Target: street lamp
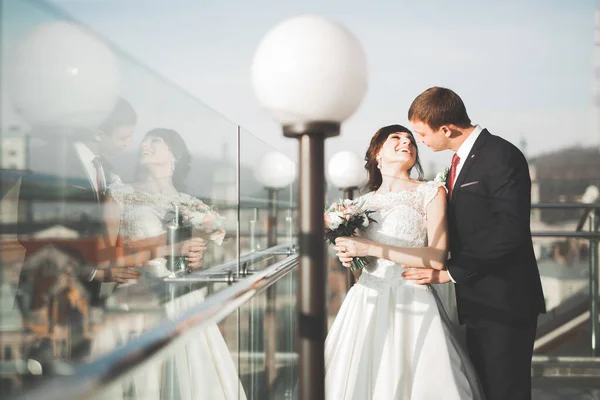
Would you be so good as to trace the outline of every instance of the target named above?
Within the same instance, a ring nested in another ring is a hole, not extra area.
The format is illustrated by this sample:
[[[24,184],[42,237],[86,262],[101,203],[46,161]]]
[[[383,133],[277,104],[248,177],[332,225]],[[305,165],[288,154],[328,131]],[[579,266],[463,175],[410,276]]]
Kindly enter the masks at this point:
[[[324,142],[327,137],[339,135],[341,123],[354,113],[363,99],[367,86],[367,68],[365,54],[357,38],[343,26],[319,16],[308,15],[285,20],[267,33],[257,48],[252,65],[252,83],[259,102],[275,121],[282,125],[284,136],[299,139],[299,240],[300,254],[298,304],[299,399],[323,400],[325,396],[324,344],[326,333],[326,272],[323,218],[324,198]]]
[[[285,155],[277,151],[273,151],[262,157],[255,169],[255,177],[268,191],[270,209],[269,214],[267,228],[267,248],[274,247],[277,243],[277,208],[278,194],[279,190],[291,184],[294,180],[296,176],[296,168],[293,162]]]
[[[343,192],[344,198],[350,199],[354,199],[354,192],[359,187],[366,182],[367,176],[364,166],[364,160],[355,153],[350,151],[340,151],[331,158],[327,170],[327,175],[331,183]]]
[[[364,162],[356,153],[349,151],[340,151],[333,156],[330,160],[327,169],[327,175],[331,183],[343,192],[343,197],[347,199],[353,199],[355,190],[366,182],[367,176],[364,166]],[[351,288],[355,281],[351,270],[346,268],[346,288],[347,292]]]

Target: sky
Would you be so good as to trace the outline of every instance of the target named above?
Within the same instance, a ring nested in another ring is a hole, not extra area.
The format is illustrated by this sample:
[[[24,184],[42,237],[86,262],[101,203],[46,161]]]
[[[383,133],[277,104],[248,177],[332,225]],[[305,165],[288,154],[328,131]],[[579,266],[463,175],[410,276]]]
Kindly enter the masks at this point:
[[[207,128],[189,135],[190,139],[200,152],[226,148],[224,142],[235,137],[235,125],[239,124],[255,136],[246,138],[249,162],[268,144],[295,158],[298,143],[282,136],[280,129],[260,107],[254,96],[250,81],[250,68],[253,54],[260,40],[270,28],[284,19],[307,13],[324,15],[345,25],[358,37],[367,55],[369,82],[368,92],[359,109],[342,127],[342,134],[326,142],[326,158],[338,151],[351,150],[363,156],[373,132],[383,126],[396,123],[407,125],[407,111],[413,99],[430,86],[438,85],[452,88],[462,97],[472,120],[518,145],[525,137],[529,156],[577,145],[600,145],[600,132],[593,104],[595,87],[594,72],[594,0],[508,0],[504,1],[458,0],[335,1],[237,0],[51,0],[52,4],[77,19],[120,49],[127,83],[124,95],[141,109],[151,110],[152,117],[138,127],[140,132],[157,124],[170,124],[190,131],[188,119]],[[451,158],[448,152],[435,154],[424,146],[420,152],[425,169],[441,169]],[[13,18],[15,32],[29,16],[24,14]],[[223,144],[206,147],[206,140],[222,138]],[[233,154],[232,147],[223,151]]]

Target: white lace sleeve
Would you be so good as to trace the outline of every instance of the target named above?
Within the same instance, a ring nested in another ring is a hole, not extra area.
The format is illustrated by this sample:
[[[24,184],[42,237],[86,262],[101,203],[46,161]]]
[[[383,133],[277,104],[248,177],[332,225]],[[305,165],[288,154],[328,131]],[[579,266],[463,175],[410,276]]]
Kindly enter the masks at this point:
[[[421,189],[423,194],[423,208],[425,215],[428,206],[431,201],[435,198],[438,193],[438,189],[442,186],[446,190],[444,183],[436,181],[428,181],[420,186],[419,189]]]

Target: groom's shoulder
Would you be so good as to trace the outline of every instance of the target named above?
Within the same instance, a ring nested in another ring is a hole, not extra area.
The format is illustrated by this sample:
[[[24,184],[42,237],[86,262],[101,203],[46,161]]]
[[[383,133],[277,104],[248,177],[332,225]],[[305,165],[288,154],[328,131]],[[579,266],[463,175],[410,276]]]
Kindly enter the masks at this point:
[[[495,154],[497,157],[514,159],[518,159],[525,160],[525,156],[519,148],[508,140],[500,136],[492,134],[486,130],[489,135],[485,143],[485,147],[491,154]]]

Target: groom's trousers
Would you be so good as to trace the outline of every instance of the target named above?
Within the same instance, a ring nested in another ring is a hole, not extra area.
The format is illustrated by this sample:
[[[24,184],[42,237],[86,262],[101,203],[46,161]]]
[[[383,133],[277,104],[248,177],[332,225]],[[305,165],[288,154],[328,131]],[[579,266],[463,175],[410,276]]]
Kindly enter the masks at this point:
[[[507,323],[481,318],[469,318],[466,322],[467,347],[469,355],[479,376],[487,400],[531,400],[531,362],[537,324],[537,315],[519,322]]]

